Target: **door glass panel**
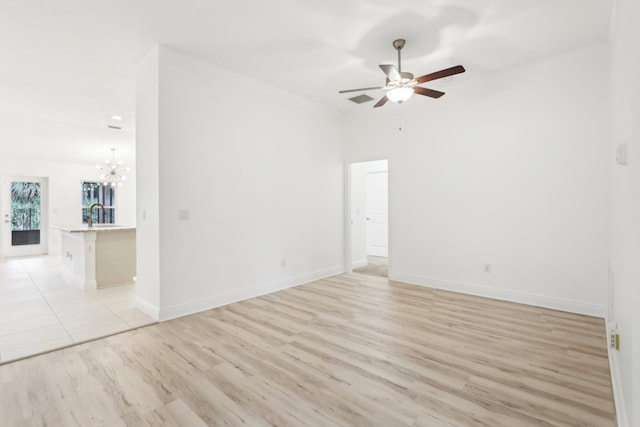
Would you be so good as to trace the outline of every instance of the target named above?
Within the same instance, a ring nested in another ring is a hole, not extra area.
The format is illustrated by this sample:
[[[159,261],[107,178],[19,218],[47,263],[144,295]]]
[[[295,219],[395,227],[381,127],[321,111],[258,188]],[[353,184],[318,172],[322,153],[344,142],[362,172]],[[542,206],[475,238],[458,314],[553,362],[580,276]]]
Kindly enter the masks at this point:
[[[11,231],[12,229],[11,242],[11,246],[34,245],[40,244],[41,214],[41,188],[40,183],[30,182],[11,182]]]

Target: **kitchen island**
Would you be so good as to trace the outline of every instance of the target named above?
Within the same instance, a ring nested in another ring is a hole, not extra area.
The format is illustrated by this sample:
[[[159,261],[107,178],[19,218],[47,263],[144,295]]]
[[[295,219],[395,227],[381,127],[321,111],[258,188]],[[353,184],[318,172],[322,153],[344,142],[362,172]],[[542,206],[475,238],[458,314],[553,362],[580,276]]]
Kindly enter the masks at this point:
[[[53,226],[61,231],[61,257],[64,277],[84,290],[91,290],[130,283],[132,283],[136,274],[136,231],[135,227],[110,224],[94,224],[91,228],[85,224],[76,226]]]

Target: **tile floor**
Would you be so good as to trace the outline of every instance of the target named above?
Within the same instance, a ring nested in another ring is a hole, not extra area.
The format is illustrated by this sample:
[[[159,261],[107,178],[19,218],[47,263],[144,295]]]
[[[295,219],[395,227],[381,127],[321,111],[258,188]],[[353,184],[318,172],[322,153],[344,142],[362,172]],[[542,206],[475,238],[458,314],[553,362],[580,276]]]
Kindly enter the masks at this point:
[[[128,330],[154,322],[155,321],[135,308],[135,293],[133,284],[92,291],[83,291],[65,281],[62,276],[59,256],[38,256],[30,257],[0,259],[0,363],[10,361],[50,350]]]

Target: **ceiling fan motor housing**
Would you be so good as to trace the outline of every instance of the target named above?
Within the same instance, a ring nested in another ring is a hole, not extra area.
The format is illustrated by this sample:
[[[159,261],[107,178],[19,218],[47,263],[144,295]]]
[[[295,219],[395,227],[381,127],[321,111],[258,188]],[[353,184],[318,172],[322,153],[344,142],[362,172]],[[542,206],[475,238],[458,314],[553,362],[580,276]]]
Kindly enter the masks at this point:
[[[400,72],[401,79],[401,83],[407,83],[410,81],[414,79],[414,75],[412,73],[406,72]]]
[[[407,72],[401,72],[400,75],[400,79],[398,80],[390,80],[387,76],[386,81],[386,87],[394,87],[400,85],[407,85],[411,83],[413,83],[414,77],[415,76],[411,73]]]

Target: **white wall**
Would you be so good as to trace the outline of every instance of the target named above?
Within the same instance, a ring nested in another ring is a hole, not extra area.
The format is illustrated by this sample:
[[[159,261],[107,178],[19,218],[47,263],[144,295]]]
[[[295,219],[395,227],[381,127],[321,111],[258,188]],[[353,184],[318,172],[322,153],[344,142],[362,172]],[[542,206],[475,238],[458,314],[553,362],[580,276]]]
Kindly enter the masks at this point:
[[[159,206],[160,192],[159,159],[159,49],[155,48],[144,57],[138,64],[136,72],[136,150],[137,190],[136,194],[137,212],[136,247],[136,306],[151,317],[157,319],[159,318],[161,280],[160,275],[160,229]]]
[[[640,52],[637,45],[640,38],[640,27],[636,24],[640,18],[640,7],[636,0],[617,0],[615,4],[612,22],[611,43],[611,117],[612,123],[611,144],[607,158],[611,166],[611,229],[612,233],[610,263],[613,276],[613,312],[610,320],[617,323],[620,336],[620,351],[612,351],[612,364],[614,368],[614,392],[624,395],[624,408],[619,408],[619,417],[626,418],[629,426],[640,426],[640,316],[638,308],[640,304],[640,126]],[[619,144],[627,144],[630,157],[626,166],[615,164],[615,147]]]
[[[467,79],[445,87],[446,96],[438,100],[416,97],[400,107],[392,104],[379,109],[365,108],[348,118],[347,161],[353,162],[381,158],[390,158],[390,248],[393,259],[393,279],[603,316],[606,298],[608,246],[608,99],[607,46],[599,45],[510,70],[485,78]],[[483,273],[484,264],[491,264],[492,273]]]
[[[343,165],[339,115],[295,96],[168,48],[159,47],[159,218],[160,318],[164,319],[190,313],[344,271],[343,235]],[[153,183],[139,178],[138,193],[153,191]],[[181,210],[190,218],[182,220],[178,217]],[[152,108],[154,102],[139,100]]]
[[[86,180],[94,180],[99,176],[95,165],[111,154],[107,152],[96,158],[96,164],[78,164],[47,161],[30,160],[5,156],[0,157],[0,177],[31,177],[49,177],[49,221],[50,225],[80,224],[82,203],[81,194],[81,181]],[[127,175],[127,184],[117,190],[116,200],[117,204],[116,218],[118,223],[129,225],[135,225],[135,169]],[[60,232],[52,228],[49,233],[49,253],[56,254],[60,252]],[[0,197],[0,213],[5,211]],[[0,226],[0,238],[3,230]],[[0,244],[0,258],[2,249]]]

